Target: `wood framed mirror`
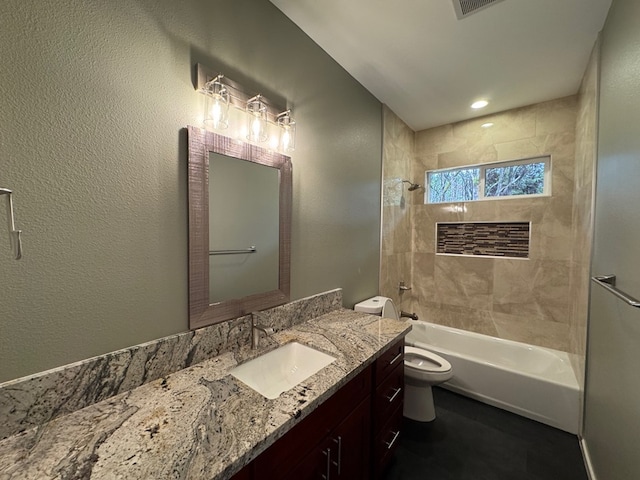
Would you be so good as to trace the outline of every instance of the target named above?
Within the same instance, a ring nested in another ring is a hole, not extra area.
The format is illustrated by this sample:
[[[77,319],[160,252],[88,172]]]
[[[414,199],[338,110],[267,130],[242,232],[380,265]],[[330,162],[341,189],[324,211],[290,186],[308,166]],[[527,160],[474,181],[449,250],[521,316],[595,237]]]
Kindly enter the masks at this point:
[[[290,297],[290,253],[292,170],[290,157],[196,127],[188,126],[189,276],[189,325],[192,330],[286,303]]]

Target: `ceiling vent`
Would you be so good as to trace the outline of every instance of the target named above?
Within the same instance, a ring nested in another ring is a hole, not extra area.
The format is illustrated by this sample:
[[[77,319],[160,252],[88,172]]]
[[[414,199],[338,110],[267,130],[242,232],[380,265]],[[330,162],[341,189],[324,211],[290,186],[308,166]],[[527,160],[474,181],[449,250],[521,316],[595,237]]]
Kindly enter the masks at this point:
[[[453,0],[454,10],[455,8],[456,15],[459,20],[467,17],[481,10],[489,7],[504,0]]]

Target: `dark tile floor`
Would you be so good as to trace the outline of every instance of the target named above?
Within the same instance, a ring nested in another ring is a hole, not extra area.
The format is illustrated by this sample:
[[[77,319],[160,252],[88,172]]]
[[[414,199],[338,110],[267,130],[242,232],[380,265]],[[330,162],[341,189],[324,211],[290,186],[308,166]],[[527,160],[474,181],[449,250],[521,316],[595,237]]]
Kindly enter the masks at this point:
[[[403,435],[385,480],[584,480],[588,479],[576,436],[439,388],[433,388],[437,419],[430,423],[422,423],[404,419]]]

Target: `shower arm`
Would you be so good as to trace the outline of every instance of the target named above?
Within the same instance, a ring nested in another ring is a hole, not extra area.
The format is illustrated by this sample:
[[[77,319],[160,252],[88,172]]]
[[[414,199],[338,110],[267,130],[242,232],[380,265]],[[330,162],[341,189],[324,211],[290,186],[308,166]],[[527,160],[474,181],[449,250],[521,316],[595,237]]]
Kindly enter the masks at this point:
[[[0,188],[0,195],[7,195],[7,220],[11,246],[16,260],[20,260],[22,257],[22,249],[21,230],[16,230],[14,217],[13,206],[12,191],[5,188]]]
[[[421,188],[421,185],[416,183],[414,183],[408,180],[401,180],[402,185],[403,184],[405,183],[409,184],[408,191],[413,191],[418,189]]]

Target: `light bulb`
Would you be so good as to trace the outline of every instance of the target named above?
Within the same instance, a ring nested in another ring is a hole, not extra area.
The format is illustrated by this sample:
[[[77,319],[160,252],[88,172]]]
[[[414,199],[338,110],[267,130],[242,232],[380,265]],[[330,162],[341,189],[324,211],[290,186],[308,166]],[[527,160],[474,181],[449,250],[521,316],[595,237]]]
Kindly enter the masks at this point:
[[[260,138],[260,134],[262,129],[261,123],[259,118],[254,118],[253,120],[251,129],[253,138],[256,139]]]
[[[282,151],[290,152],[295,150],[295,135],[296,123],[291,116],[291,111],[289,110],[283,112],[277,116],[277,123],[281,130],[280,137],[280,143]]]
[[[203,93],[206,95],[204,124],[215,129],[223,129],[228,127],[229,94],[225,86],[221,83],[222,75],[220,75],[207,83],[203,89]]]
[[[256,96],[248,100],[246,109],[248,120],[248,134],[247,138],[251,141],[256,142],[263,142],[267,140],[267,106],[261,99],[261,95],[256,95]]]
[[[282,146],[285,151],[289,149],[290,138],[290,134],[288,130],[285,130],[282,135]]]

